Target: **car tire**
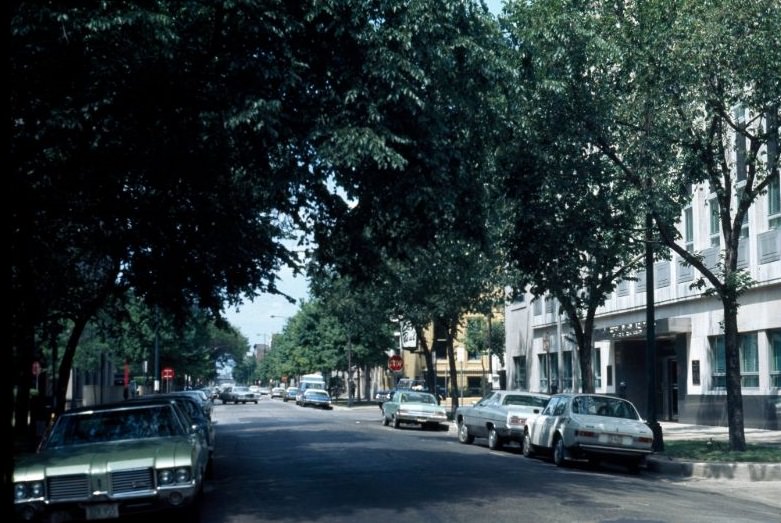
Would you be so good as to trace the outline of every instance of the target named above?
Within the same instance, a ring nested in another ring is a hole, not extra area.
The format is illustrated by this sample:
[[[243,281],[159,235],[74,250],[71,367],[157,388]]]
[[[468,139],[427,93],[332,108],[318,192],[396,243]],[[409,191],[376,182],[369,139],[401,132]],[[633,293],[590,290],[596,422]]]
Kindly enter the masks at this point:
[[[556,466],[560,467],[564,466],[566,459],[566,450],[563,442],[563,438],[559,437],[554,441],[553,452],[553,461]]]
[[[491,426],[489,430],[488,435],[488,446],[490,450],[499,450],[502,446],[501,439],[495,428],[496,427]]]
[[[394,414],[392,417],[392,424],[393,428],[398,429],[400,426],[400,421],[398,417]]]
[[[630,474],[639,474],[641,466],[643,462],[643,459],[636,459],[628,462],[626,466]]]
[[[254,403],[257,405],[258,403],[257,399]]]
[[[534,456],[534,450],[532,446],[530,435],[526,430],[522,442],[522,452],[525,457],[530,458]]]
[[[472,444],[474,441],[474,436],[469,433],[469,430],[466,424],[462,422],[458,426],[458,439],[460,443],[465,444]]]

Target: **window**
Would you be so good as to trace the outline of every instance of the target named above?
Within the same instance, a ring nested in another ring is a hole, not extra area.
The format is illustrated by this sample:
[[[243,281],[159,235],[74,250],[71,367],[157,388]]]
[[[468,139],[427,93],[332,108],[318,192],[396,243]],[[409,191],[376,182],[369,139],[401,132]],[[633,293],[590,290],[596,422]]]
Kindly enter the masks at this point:
[[[547,354],[538,354],[539,369],[539,373],[540,377],[539,382],[539,390],[544,392],[548,392],[549,382],[549,370],[547,364]]]
[[[715,337],[710,339],[711,351],[711,388],[715,389],[717,388],[721,389],[725,388],[726,382],[726,360],[724,342],[724,336]]]
[[[755,388],[759,386],[759,373],[757,339],[757,334],[738,335],[740,359],[741,386],[748,388]],[[710,338],[712,364],[711,388],[725,388],[726,384],[726,356],[725,351],[724,336]]]
[[[693,211],[692,206],[687,206],[684,211],[684,235],[685,247],[688,252],[694,252],[694,234]]]
[[[549,353],[548,356],[550,369],[551,387],[550,391],[559,392],[558,387],[559,380],[558,357],[558,353]]]
[[[574,386],[573,381],[573,370],[572,366],[573,362],[573,358],[572,351],[566,351],[562,353],[563,364],[561,384],[562,384],[563,391],[572,391]]]
[[[549,297],[545,299],[545,312],[548,313],[552,313],[553,311],[553,305],[554,299],[553,297]]]
[[[592,354],[592,362],[594,378],[594,386],[595,390],[596,390],[602,387],[601,366],[601,353],[599,348],[595,347],[594,346]]]
[[[691,206],[689,206],[684,209],[683,223],[684,221],[683,234],[685,249],[689,252],[694,252],[694,229],[693,210]],[[686,262],[683,258],[680,258],[677,267],[677,282],[680,283],[693,280],[694,276],[694,268]]]
[[[771,387],[781,388],[781,331],[769,331],[768,335],[769,339],[770,355],[770,381]]]
[[[533,312],[535,316],[538,316],[542,314],[542,302],[543,298],[535,298],[533,302]]]
[[[741,381],[742,387],[753,388],[759,387],[759,368],[758,357],[757,334],[748,334],[739,337],[740,351],[740,359]]]
[[[768,201],[768,209],[769,229],[776,229],[781,228],[781,178],[779,174],[775,174],[773,179],[768,186],[768,191],[767,195]]]
[[[744,216],[742,221],[741,228],[740,239],[749,238],[749,226],[748,211]],[[745,190],[743,186],[737,190],[737,200],[736,204],[738,204],[743,197]]]
[[[644,269],[637,271],[635,285],[636,293],[646,292],[646,272]]]
[[[526,356],[513,356],[514,372],[515,388],[521,390],[527,390],[527,381],[526,360]]]
[[[720,246],[720,221],[718,200],[715,197],[710,199],[708,203],[710,210],[710,243],[711,247],[716,247]]]
[[[745,135],[739,132],[735,132],[735,143],[736,181],[741,182],[746,180],[746,139]],[[734,111],[735,121],[738,127],[744,127],[746,124],[746,120],[745,109],[741,107],[737,107]]]
[[[770,160],[767,167],[768,172],[774,173],[773,178],[768,187],[768,207],[769,229],[776,229],[781,228],[781,180],[777,171],[776,158],[778,154],[778,134],[777,132],[768,138],[767,152],[767,156]],[[766,115],[766,129],[778,129],[778,124],[775,111],[769,111]]]

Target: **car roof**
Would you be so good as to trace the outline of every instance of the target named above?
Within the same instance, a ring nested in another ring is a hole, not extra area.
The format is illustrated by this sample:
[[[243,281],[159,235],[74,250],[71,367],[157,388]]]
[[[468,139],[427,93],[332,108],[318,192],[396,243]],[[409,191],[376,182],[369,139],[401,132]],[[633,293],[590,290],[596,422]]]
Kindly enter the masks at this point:
[[[500,390],[498,391],[493,391],[503,395],[518,395],[538,397],[545,398],[550,398],[551,395],[544,393],[532,392],[528,391],[512,390],[508,390],[504,391]]]

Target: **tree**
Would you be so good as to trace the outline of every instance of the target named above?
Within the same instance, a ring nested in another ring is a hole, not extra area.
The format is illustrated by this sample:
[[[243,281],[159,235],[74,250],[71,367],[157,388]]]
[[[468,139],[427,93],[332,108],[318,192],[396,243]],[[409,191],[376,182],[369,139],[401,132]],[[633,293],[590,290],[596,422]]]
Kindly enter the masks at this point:
[[[510,106],[511,138],[501,147],[498,176],[504,194],[507,224],[503,237],[514,292],[529,292],[538,297],[548,294],[560,303],[560,313],[567,317],[577,343],[582,390],[593,393],[592,339],[595,314],[618,283],[640,265],[645,247],[642,216],[636,212],[643,204],[642,193],[621,177],[621,172],[596,148],[588,144],[580,123],[600,107],[589,92],[594,86],[574,79],[588,78],[594,65],[594,56],[588,51],[593,44],[592,27],[588,22],[586,10],[577,3],[535,2],[527,4],[515,4],[508,10],[506,19],[513,48],[517,50],[512,59],[518,72],[519,81]]]
[[[339,134],[359,137],[352,155],[342,155],[331,160],[335,183],[342,189],[329,205],[331,220],[321,220],[314,229],[317,250],[316,263],[338,274],[349,275],[358,283],[373,282],[393,303],[396,317],[408,321],[419,331],[436,322],[445,323],[450,334],[449,353],[451,369],[456,368],[451,344],[463,315],[498,287],[489,287],[482,278],[495,269],[491,256],[489,190],[485,183],[491,170],[502,97],[497,88],[504,64],[499,58],[501,39],[496,24],[484,8],[472,2],[412,1],[388,14],[376,31],[393,43],[361,84],[366,90],[355,93],[373,111],[369,120],[379,119],[392,137],[384,142],[389,157],[355,156],[354,150],[371,150],[375,143],[363,134]],[[406,74],[397,79],[393,91],[406,94],[401,97],[388,94],[388,63],[404,62]],[[422,346],[428,368],[433,368],[430,347]],[[393,98],[392,106],[376,102]]]
[[[727,404],[731,450],[745,449],[737,331],[737,314],[740,295],[751,283],[736,263],[740,235],[746,213],[757,197],[778,179],[778,133],[781,75],[775,65],[779,59],[778,37],[781,26],[780,7],[772,1],[711,3],[692,0],[682,0],[663,5],[656,3],[580,3],[536,2],[524,14],[519,7],[514,22],[521,23],[522,14],[537,18],[536,25],[553,35],[543,57],[528,55],[525,65],[544,59],[547,64],[559,58],[565,66],[543,80],[564,95],[561,101],[572,110],[566,111],[565,127],[581,129],[580,145],[587,151],[595,149],[620,172],[624,182],[643,194],[645,203],[637,209],[652,215],[660,241],[697,270],[723,303],[727,377]],[[698,252],[689,252],[680,242],[679,223],[683,206],[691,199],[690,184],[705,182],[717,196],[718,218],[724,243],[723,262],[709,267]],[[572,31],[583,39],[577,46],[559,45]],[[533,41],[522,41],[518,45],[535,47]],[[571,64],[584,64],[588,67],[567,67]]]
[[[386,361],[388,349],[393,346],[393,341],[389,319],[392,314],[392,305],[382,297],[381,293],[376,292],[376,286],[368,283],[360,284],[348,276],[341,276],[313,269],[311,276],[313,294],[323,307],[339,324],[344,335],[342,360],[337,368],[347,370],[347,384],[353,383],[353,368],[366,369],[380,365]],[[366,379],[365,397],[369,397],[369,383]],[[352,401],[352,391],[347,388],[348,398]]]

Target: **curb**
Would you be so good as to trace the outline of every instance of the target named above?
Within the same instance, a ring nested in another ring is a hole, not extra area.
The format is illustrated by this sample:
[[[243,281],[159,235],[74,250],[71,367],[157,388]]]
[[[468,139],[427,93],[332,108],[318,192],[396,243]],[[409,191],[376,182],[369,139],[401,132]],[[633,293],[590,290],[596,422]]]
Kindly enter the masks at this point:
[[[781,463],[738,463],[708,462],[696,462],[680,461],[664,456],[648,456],[645,468],[650,472],[687,478],[697,477],[695,478],[752,481],[781,481]]]

